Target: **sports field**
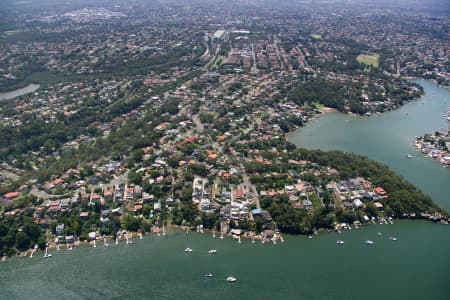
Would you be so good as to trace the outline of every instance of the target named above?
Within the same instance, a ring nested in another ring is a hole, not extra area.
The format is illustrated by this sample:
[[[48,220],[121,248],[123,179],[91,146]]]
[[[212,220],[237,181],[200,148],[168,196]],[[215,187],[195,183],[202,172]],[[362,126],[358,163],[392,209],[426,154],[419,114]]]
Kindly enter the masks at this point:
[[[379,65],[379,54],[374,54],[370,55],[366,54],[361,54],[356,57],[357,61],[367,66],[371,66],[378,67]]]

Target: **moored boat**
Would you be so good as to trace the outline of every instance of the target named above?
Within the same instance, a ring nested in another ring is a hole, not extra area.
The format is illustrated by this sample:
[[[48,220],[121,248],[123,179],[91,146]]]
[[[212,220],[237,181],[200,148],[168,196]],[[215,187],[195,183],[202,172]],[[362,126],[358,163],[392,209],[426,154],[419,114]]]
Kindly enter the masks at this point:
[[[231,276],[227,277],[226,281],[227,280],[229,282],[235,282],[238,280],[234,277]]]

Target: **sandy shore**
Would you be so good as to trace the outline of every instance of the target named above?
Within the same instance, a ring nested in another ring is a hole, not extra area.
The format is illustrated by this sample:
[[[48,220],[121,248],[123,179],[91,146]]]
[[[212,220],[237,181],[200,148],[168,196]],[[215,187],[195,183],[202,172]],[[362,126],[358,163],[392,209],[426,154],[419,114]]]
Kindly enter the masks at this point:
[[[322,113],[327,113],[340,112],[336,109],[332,108],[323,106],[320,110]]]

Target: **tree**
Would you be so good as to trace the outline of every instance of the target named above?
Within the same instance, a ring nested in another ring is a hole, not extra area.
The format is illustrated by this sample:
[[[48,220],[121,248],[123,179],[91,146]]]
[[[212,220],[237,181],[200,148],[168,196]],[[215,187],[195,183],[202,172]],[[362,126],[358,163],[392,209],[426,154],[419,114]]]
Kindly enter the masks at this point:
[[[30,239],[26,233],[19,231],[16,235],[16,248],[20,251],[24,251],[30,248]]]
[[[124,229],[131,231],[136,231],[140,228],[141,224],[141,220],[135,217],[133,213],[128,213],[123,216],[122,223]]]
[[[141,185],[142,183],[142,176],[138,173],[134,171],[131,171],[128,175],[128,181],[137,185]]]

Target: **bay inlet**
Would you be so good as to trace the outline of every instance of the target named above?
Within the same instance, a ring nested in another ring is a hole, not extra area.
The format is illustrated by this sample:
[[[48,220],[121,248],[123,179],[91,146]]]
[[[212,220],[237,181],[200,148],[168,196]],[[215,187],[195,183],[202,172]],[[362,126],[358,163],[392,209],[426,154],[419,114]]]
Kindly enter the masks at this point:
[[[450,108],[450,91],[425,80],[415,81],[424,87],[425,93],[420,99],[407,104],[399,109],[378,116],[364,117],[352,117],[348,115],[339,113],[328,113],[305,127],[299,129],[290,135],[289,140],[297,146],[310,149],[333,150],[340,150],[363,155],[385,164],[429,195],[442,207],[450,212],[450,169],[445,169],[439,162],[433,161],[418,152],[413,144],[416,136],[420,136],[441,129],[449,129],[449,122],[441,115]],[[414,156],[409,160],[407,154]]]

